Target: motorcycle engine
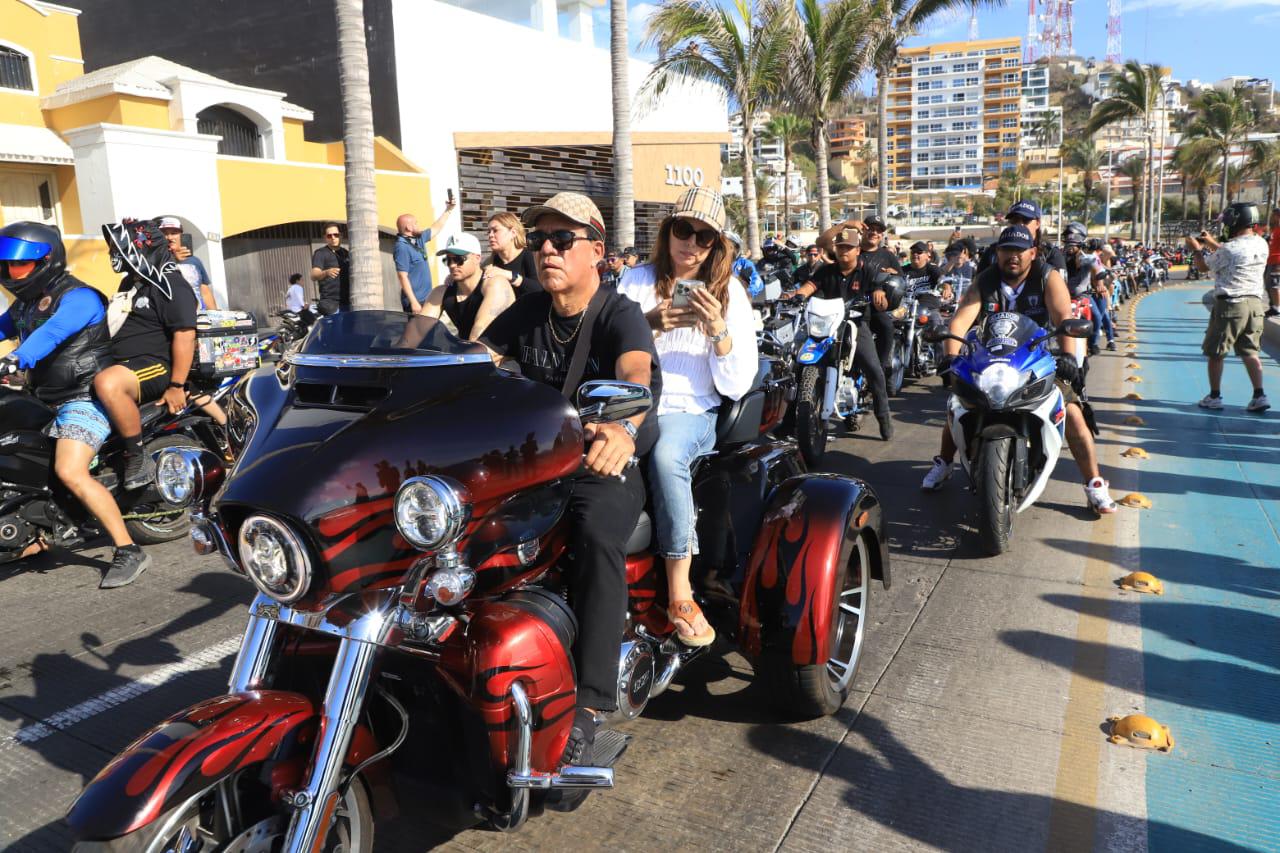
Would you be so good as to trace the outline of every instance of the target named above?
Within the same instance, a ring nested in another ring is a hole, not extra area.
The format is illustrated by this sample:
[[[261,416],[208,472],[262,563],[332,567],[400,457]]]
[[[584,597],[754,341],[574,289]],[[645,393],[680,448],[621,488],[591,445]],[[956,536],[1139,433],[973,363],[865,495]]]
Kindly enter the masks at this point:
[[[11,513],[0,517],[0,564],[17,558],[21,551],[35,539],[38,534],[37,528],[25,519],[18,513]]]
[[[617,715],[623,719],[634,719],[642,713],[649,700],[653,688],[655,673],[655,656],[653,646],[645,639],[628,639],[622,643],[619,664],[618,689],[617,702],[618,708]]]

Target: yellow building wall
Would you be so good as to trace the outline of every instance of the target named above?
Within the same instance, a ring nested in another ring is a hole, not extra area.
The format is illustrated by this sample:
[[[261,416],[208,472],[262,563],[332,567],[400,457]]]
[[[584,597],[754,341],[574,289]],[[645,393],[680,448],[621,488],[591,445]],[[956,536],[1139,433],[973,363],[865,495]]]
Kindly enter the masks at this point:
[[[55,11],[46,16],[18,0],[0,0],[0,41],[16,46],[32,54],[37,93],[24,95],[10,92],[0,93],[0,120],[10,123],[44,126],[38,98],[52,93],[57,86],[83,73],[83,65],[77,62],[53,59],[53,55],[81,59],[80,43],[76,16]]]
[[[218,158],[219,193],[222,201],[223,233],[225,237],[268,226],[297,221],[346,220],[344,172],[340,169],[234,158]],[[418,173],[393,174],[381,172],[376,175],[380,227],[394,232],[396,216],[410,211],[426,222],[432,222],[437,214],[430,208],[430,183],[426,175]]]
[[[59,132],[101,123],[116,124],[163,130],[171,130],[168,101],[125,95],[114,94],[54,109],[47,112],[49,126]]]

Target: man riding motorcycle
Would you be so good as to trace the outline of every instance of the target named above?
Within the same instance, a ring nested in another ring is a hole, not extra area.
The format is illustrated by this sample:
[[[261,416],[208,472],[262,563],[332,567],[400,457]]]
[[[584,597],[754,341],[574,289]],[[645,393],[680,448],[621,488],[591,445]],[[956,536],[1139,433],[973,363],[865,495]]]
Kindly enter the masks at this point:
[[[600,287],[597,264],[604,256],[605,226],[597,206],[585,195],[564,191],[523,213],[529,247],[535,254],[543,292],[526,295],[492,321],[480,339],[498,361],[506,354],[519,363],[523,376],[556,387],[572,400],[581,381],[613,379],[651,387],[656,402],[662,384],[651,328],[639,306],[612,288]],[[617,703],[617,653],[624,631],[626,608],[625,544],[642,512],[646,493],[639,473],[622,474],[636,456],[647,453],[656,439],[656,421],[641,414],[621,423],[587,424],[589,445],[584,470],[576,479],[567,512],[575,522],[571,542],[572,570],[568,573],[572,605],[581,629],[574,649],[579,683],[578,706],[563,760],[573,764],[590,764],[599,713],[614,711]]]
[[[92,397],[94,377],[112,364],[103,294],[66,272],[66,252],[57,228],[34,222],[17,222],[0,229],[0,281],[17,300],[0,318],[0,339],[19,337],[21,345],[0,361],[0,373],[8,375],[25,368],[33,395],[56,409],[56,415],[45,432],[56,441],[54,471],[69,491],[97,518],[115,545],[111,563],[100,584],[102,589],[128,585],[150,565],[150,558],[132,541],[113,495],[89,473],[92,460],[111,431],[104,407]]]
[[[818,238],[818,246],[834,255],[836,261],[819,268],[807,282],[784,296],[798,296],[806,299],[817,293],[822,298],[847,300],[857,293],[869,293],[874,297],[881,294],[865,281],[860,261],[860,248],[863,242],[862,223],[857,220],[848,220],[829,229]],[[869,330],[867,308],[857,322],[859,329],[855,346],[854,364],[863,373],[872,392],[875,411],[882,439],[888,441],[893,435],[885,376]]]
[[[1070,293],[1060,273],[1036,258],[1036,240],[1027,228],[1015,224],[1004,229],[997,242],[997,264],[980,273],[958,307],[950,325],[950,334],[961,338],[989,314],[1010,311],[1025,315],[1044,327],[1056,327],[1071,315]],[[1101,478],[1096,456],[1090,420],[1073,386],[1079,375],[1075,360],[1068,356],[1058,356],[1058,384],[1066,404],[1065,421],[1066,438],[1085,482],[1084,488],[1089,506],[1098,514],[1114,513],[1117,507],[1109,494],[1107,481]],[[941,451],[921,485],[924,490],[935,491],[950,477],[956,449],[950,430],[944,425]],[[944,343],[944,353],[939,372],[945,375],[950,363],[960,352],[960,341],[949,338]]]
[[[115,363],[98,374],[92,385],[126,447],[125,489],[135,489],[149,484],[155,477],[155,464],[142,447],[140,405],[158,400],[175,415],[187,405],[186,386],[194,355],[197,306],[195,295],[178,270],[167,239],[154,220],[129,220],[103,225],[102,230],[108,246],[113,270],[124,275],[119,292],[128,293],[128,315],[111,339],[111,356]]]

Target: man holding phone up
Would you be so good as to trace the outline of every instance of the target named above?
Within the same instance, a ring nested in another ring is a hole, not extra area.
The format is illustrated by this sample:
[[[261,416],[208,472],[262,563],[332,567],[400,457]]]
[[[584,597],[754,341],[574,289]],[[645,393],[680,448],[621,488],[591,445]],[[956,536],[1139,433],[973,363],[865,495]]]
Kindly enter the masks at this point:
[[[444,210],[428,229],[419,229],[416,217],[412,214],[401,214],[397,219],[397,239],[393,253],[397,277],[401,290],[402,309],[411,314],[419,313],[433,286],[430,268],[426,255],[426,245],[444,225],[456,204],[450,189]]]
[[[874,286],[860,268],[859,261],[863,236],[862,221],[848,220],[829,229],[819,237],[817,244],[820,248],[833,254],[836,260],[819,268],[807,282],[783,297],[793,295],[808,298],[816,294],[821,298],[847,300],[856,294],[870,292],[883,298],[882,292],[871,290]],[[868,324],[868,313],[865,309],[856,321],[858,331],[855,346],[854,363],[865,377],[873,395],[874,407],[882,439],[888,441],[893,435],[885,377]]]

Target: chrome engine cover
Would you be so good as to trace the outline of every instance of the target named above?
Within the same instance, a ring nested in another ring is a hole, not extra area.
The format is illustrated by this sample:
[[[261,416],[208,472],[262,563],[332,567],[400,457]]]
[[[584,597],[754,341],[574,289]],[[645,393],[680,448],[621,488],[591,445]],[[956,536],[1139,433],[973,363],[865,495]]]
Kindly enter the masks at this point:
[[[620,653],[617,700],[617,716],[622,719],[633,719],[641,714],[648,702],[653,689],[655,670],[655,650],[652,644],[642,639],[628,639],[623,642]]]

